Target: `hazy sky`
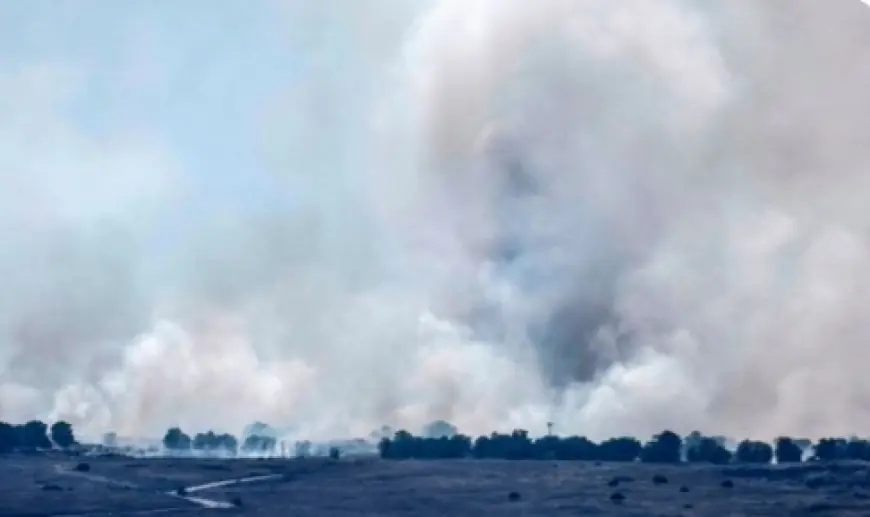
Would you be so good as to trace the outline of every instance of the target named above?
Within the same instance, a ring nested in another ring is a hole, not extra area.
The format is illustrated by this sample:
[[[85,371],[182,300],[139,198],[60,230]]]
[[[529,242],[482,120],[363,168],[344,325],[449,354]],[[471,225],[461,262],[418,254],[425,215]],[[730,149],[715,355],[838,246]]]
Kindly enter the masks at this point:
[[[432,419],[446,419],[473,433],[521,426],[537,433],[552,419],[560,432],[649,434],[666,427],[743,435],[850,433],[870,422],[866,310],[870,283],[868,140],[870,11],[855,0],[732,1],[716,5],[700,0],[332,0],[206,1],[25,0],[0,2],[0,419],[66,418],[85,434],[159,435],[168,425],[236,432],[256,418],[312,436],[360,435],[384,424],[416,429]]]

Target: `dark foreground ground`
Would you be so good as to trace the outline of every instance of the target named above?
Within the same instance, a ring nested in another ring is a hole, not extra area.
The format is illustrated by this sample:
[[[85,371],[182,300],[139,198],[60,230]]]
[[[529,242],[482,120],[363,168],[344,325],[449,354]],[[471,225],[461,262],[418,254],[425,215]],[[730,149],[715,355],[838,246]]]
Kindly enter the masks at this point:
[[[82,459],[60,456],[48,457],[0,456],[0,515],[42,516],[55,515],[227,515],[319,517],[348,516],[406,516],[439,517],[620,515],[625,516],[870,516],[870,465],[859,464],[746,467],[620,465],[577,462],[439,461],[396,462],[376,460],[209,460],[88,458],[89,471],[77,473],[74,468]],[[207,509],[165,493],[183,486],[268,474],[282,474],[277,480],[202,490],[191,495],[222,501],[234,501],[241,506],[229,509]],[[621,502],[611,500],[616,492],[625,497]],[[668,482],[654,483],[656,475],[664,476]]]

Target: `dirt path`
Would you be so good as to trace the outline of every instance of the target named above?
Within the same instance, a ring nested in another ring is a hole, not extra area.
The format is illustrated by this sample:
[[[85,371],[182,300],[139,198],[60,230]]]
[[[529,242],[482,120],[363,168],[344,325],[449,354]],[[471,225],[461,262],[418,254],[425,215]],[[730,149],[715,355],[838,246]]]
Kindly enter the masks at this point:
[[[159,495],[183,500],[205,509],[227,509],[237,507],[232,502],[210,499],[189,494],[206,490],[236,485],[271,481],[281,479],[281,474],[239,477],[200,484],[181,488],[174,491],[159,491],[147,490],[135,483],[127,481],[113,479],[94,473],[67,468],[60,464],[55,464],[54,469],[60,475],[80,477],[96,483],[106,484],[126,489],[144,491]],[[184,508],[173,508],[144,510],[136,513],[141,514],[147,513],[149,514],[173,511]]]

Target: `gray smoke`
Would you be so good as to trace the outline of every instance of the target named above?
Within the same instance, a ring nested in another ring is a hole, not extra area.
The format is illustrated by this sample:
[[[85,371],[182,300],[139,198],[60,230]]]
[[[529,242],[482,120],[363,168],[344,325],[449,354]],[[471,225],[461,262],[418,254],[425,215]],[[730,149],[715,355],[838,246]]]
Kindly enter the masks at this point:
[[[276,3],[301,66],[300,79],[273,104],[261,124],[268,177],[281,201],[256,210],[239,199],[181,225],[165,223],[174,206],[193,202],[197,192],[178,168],[140,137],[121,142],[108,157],[100,140],[81,141],[48,115],[38,126],[37,102],[7,102],[0,127],[2,231],[0,313],[0,418],[65,418],[92,436],[111,429],[122,435],[157,435],[170,425],[237,432],[256,419],[311,437],[365,435],[384,424],[416,430],[439,418],[473,433],[522,427],[542,433],[551,419],[559,431],[599,437],[622,432],[643,436],[667,428],[743,436],[850,434],[870,425],[864,300],[870,299],[869,177],[870,149],[870,63],[861,56],[870,45],[870,11],[858,0],[733,1],[721,6],[690,0],[478,0],[388,1],[365,9],[352,0]],[[29,129],[53,132],[43,163],[16,163],[16,149],[35,141]],[[84,193],[74,185],[97,181],[110,165],[114,180]],[[171,238],[180,252],[167,256],[154,252],[153,242]],[[0,78],[0,87],[20,94],[30,87]],[[147,165],[128,158],[144,154],[154,157]],[[63,98],[64,92],[35,92],[47,98]]]

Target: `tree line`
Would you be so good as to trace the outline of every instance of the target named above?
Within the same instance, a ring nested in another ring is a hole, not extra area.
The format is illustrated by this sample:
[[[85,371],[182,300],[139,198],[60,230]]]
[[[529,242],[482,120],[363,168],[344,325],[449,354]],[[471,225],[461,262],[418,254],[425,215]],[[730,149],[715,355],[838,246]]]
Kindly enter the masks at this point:
[[[406,431],[399,431],[392,436],[381,439],[378,447],[381,458],[394,460],[411,459],[457,459],[461,458],[527,460],[567,460],[615,462],[676,463],[686,462],[720,464],[736,463],[769,464],[774,460],[778,463],[798,463],[804,461],[870,460],[870,442],[856,438],[825,438],[812,445],[809,441],[785,437],[777,438],[772,444],[761,441],[744,440],[733,450],[726,447],[724,438],[706,436],[696,431],[684,438],[671,431],[664,431],[645,443],[633,437],[615,437],[597,443],[583,436],[558,437],[553,435],[532,439],[525,430],[516,430],[509,434],[496,433],[475,438],[460,434],[450,436],[428,437],[415,436]]]
[[[0,453],[28,450],[44,450],[56,448],[66,449],[77,445],[72,426],[64,421],[54,422],[50,427],[44,422],[37,420],[33,420],[20,425],[12,424],[0,421]]]
[[[664,431],[644,443],[633,437],[613,437],[597,443],[583,436],[548,436],[533,438],[524,430],[518,429],[509,434],[494,433],[474,438],[456,432],[456,428],[446,423],[427,426],[427,436],[416,436],[403,429],[379,440],[378,449],[381,458],[393,460],[412,459],[458,459],[463,458],[525,460],[568,460],[614,462],[677,463],[684,462],[721,464],[736,463],[768,464],[774,460],[778,463],[798,463],[804,461],[870,460],[870,441],[857,438],[823,438],[812,444],[809,440],[780,437],[771,443],[749,440],[741,441],[734,450],[725,447],[725,438],[692,433],[683,437],[672,431]],[[250,434],[240,441],[233,435],[211,431],[189,435],[176,426],[166,431],[162,443],[167,451],[177,453],[192,451],[225,455],[273,453],[278,445],[277,438],[267,434]],[[0,453],[32,450],[65,449],[78,445],[73,428],[68,422],[58,421],[49,425],[37,419],[18,425],[0,422]],[[294,443],[296,456],[308,456],[312,443],[304,441]],[[330,450],[330,456],[338,457],[339,450]],[[387,434],[386,426],[381,434]]]

